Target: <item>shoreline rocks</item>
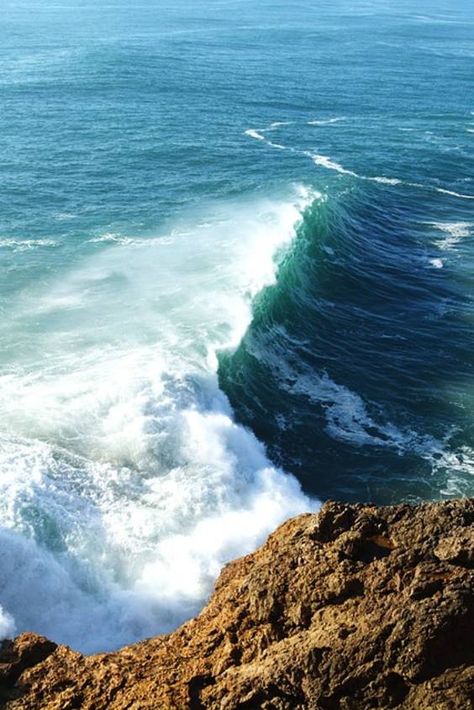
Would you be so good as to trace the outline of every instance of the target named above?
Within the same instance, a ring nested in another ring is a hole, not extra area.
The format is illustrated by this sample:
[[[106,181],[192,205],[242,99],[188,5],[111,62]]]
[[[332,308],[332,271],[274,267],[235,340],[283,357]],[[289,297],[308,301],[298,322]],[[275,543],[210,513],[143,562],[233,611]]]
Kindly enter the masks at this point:
[[[29,632],[3,644],[0,654],[0,704],[9,710],[146,709],[299,710],[365,710],[369,708],[466,709],[474,707],[474,499],[431,503],[382,507],[327,502],[318,514],[301,515],[281,525],[257,551],[224,567],[213,594],[201,614],[169,635],[152,638],[112,653],[87,657]]]

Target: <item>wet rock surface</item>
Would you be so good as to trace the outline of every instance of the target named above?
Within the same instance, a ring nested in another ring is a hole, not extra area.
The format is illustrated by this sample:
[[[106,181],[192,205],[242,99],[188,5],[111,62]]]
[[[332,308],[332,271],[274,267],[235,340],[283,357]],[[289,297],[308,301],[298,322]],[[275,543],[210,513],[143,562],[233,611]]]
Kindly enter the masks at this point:
[[[200,615],[168,636],[155,637],[113,653],[87,657],[33,634],[23,634],[12,642],[4,642],[0,655],[0,703],[9,710],[130,709],[177,709],[267,710],[401,708],[466,710],[474,706],[474,499],[413,506],[380,507],[326,503],[318,515],[302,515],[283,524],[258,551],[224,567],[211,599]]]

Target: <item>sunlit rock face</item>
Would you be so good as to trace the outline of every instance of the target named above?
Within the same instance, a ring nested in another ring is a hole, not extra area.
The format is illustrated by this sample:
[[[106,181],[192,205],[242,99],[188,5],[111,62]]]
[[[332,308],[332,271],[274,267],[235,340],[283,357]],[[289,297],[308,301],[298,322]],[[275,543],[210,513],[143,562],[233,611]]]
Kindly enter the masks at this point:
[[[319,514],[302,515],[285,523],[254,553],[229,564],[222,571],[210,601],[199,616],[170,635],[153,638],[114,653],[88,657],[29,633],[11,642],[4,642],[0,666],[1,696],[9,710],[68,708],[107,709],[114,708],[199,708],[303,710],[307,708],[453,708],[462,710],[471,706],[474,690],[474,499],[412,506],[377,507],[364,505],[325,504]]]

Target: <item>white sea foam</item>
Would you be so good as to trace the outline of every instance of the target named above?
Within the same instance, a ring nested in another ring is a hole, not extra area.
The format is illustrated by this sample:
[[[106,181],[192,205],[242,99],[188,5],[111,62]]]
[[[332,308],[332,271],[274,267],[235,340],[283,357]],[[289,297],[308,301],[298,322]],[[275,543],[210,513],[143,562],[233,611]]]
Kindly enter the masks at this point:
[[[294,150],[281,144],[275,143],[270,141],[266,141],[269,146],[270,144],[270,146],[280,150]]]
[[[415,453],[437,466],[445,455],[444,443],[428,435],[421,434],[407,427],[401,427],[370,414],[368,405],[358,393],[334,381],[324,372],[319,374],[308,369],[303,371],[289,364],[286,357],[286,344],[291,339],[285,328],[279,328],[278,341],[273,331],[272,340],[265,349],[252,351],[252,355],[257,359],[264,359],[266,365],[273,370],[278,379],[280,386],[293,394],[305,397],[322,407],[326,421],[326,432],[336,440],[358,446],[371,446],[391,449],[400,454]]]
[[[468,480],[474,473],[474,450],[467,446],[454,450],[450,449],[449,442],[455,432],[454,428],[441,439],[414,430],[408,426],[398,426],[389,421],[383,421],[383,417],[371,415],[367,403],[355,392],[346,387],[335,382],[325,374],[319,375],[312,373],[298,373],[287,367],[282,368],[283,359],[279,358],[278,367],[288,390],[307,397],[323,407],[326,419],[326,431],[336,440],[358,446],[370,446],[390,449],[400,455],[413,454],[422,458],[429,464],[433,473],[444,477],[447,486],[440,493],[449,497],[467,495],[472,484]]]
[[[16,252],[28,251],[40,247],[52,247],[56,246],[56,241],[49,239],[26,239],[0,238],[0,248],[9,248]]]
[[[299,150],[290,146],[272,142],[266,138],[265,132],[290,123],[291,122],[274,122],[266,128],[258,129],[247,129],[244,134],[265,143],[271,147],[281,150],[287,150],[291,152],[300,154],[310,158],[316,165],[339,173],[344,175],[348,175],[366,181],[393,186],[404,184],[411,187],[415,187],[425,189],[433,189],[440,193],[463,199],[474,200],[474,195],[469,195],[449,190],[445,188],[436,187],[417,183],[405,182],[399,178],[383,176],[371,176],[363,175],[345,167],[340,163],[328,156],[321,154],[303,150]],[[335,118],[309,121],[306,125],[323,125],[335,123],[339,121],[345,120],[345,117],[333,117]]]
[[[245,131],[245,135],[246,135],[257,140],[264,141],[265,139],[264,135],[260,132],[255,129],[248,129]]]
[[[0,380],[0,515],[1,529],[0,601],[16,623],[17,630],[32,629],[86,651],[111,648],[173,627],[200,609],[222,564],[252,549],[283,519],[317,505],[302,493],[297,480],[272,466],[256,436],[233,421],[231,406],[217,384],[217,349],[237,345],[251,318],[251,297],[276,278],[275,253],[290,242],[303,208],[315,195],[301,187],[287,200],[265,200],[210,206],[200,214],[185,215],[174,230],[154,239],[128,243],[116,239],[51,284],[31,283],[0,325],[1,334],[21,328],[28,332],[28,347],[23,351],[19,342],[14,363],[3,367]],[[4,629],[7,635],[13,632],[10,616],[2,616]]]
[[[402,183],[401,179],[395,178],[390,178],[382,176],[374,176],[376,177],[366,178],[366,179],[383,184],[394,185],[398,185]]]
[[[88,240],[91,243],[96,243],[109,242],[127,245],[135,244],[137,240],[130,237],[126,237],[122,235],[110,232],[106,232],[106,233],[93,237]]]
[[[417,183],[406,182],[398,178],[394,178],[383,176],[369,176],[363,175],[345,167],[331,158],[321,154],[315,154],[308,151],[303,151],[303,154],[310,158],[317,165],[337,172],[341,174],[352,176],[361,180],[394,186],[403,184],[407,186],[425,189],[433,189],[440,193],[446,194],[464,199],[473,200],[474,196],[455,192],[442,188],[434,187]]]
[[[443,268],[444,264],[443,260],[438,258],[436,258],[430,260],[430,263],[433,268],[439,269]]]
[[[429,224],[447,235],[444,238],[436,241],[436,245],[443,250],[451,250],[464,238],[469,236],[473,227],[473,223],[469,222],[435,222]]]
[[[395,186],[401,184],[405,184],[408,186],[429,189],[435,189],[437,192],[468,200],[474,200],[474,196],[455,192],[443,188],[427,186],[420,184],[407,182],[407,183],[397,178],[391,178],[383,176],[368,176],[359,174],[354,171],[349,169],[327,156],[319,154],[314,154],[308,151],[304,151],[304,154],[311,158],[316,165],[338,172],[338,173],[352,176],[362,180]]]
[[[367,405],[357,393],[342,385],[337,384],[325,374],[318,376],[302,374],[292,379],[288,389],[306,396],[324,407],[327,424],[325,429],[334,439],[359,446],[372,446],[391,449],[400,455],[415,454],[430,462],[434,469],[450,465],[449,460],[452,455],[445,448],[447,441],[441,441],[429,435],[420,433],[408,427],[400,427],[388,421],[382,421],[369,413]]]
[[[281,127],[289,125],[293,124],[292,123],[291,121],[277,121],[270,124],[270,125],[266,130],[274,130]]]
[[[390,424],[378,424],[368,413],[366,404],[360,396],[346,387],[335,382],[325,374],[319,376],[300,374],[295,377],[288,389],[293,392],[307,396],[310,400],[324,405],[328,433],[335,439],[360,445],[366,445],[398,448],[404,443],[405,438],[397,428]]]
[[[16,632],[15,624],[12,616],[7,612],[0,606],[0,641],[1,641],[7,638],[11,638]]]
[[[323,119],[317,119],[311,120],[307,122],[307,125],[316,126],[331,125],[345,120],[345,117],[331,117],[333,118]]]
[[[447,451],[443,451],[442,455],[436,457],[434,464],[434,469],[447,469],[449,472],[445,489],[439,492],[448,497],[465,497],[467,492],[460,483],[467,473],[470,476],[474,476],[474,449],[464,446],[455,452]],[[470,495],[469,488],[467,494]]]
[[[312,159],[315,164],[340,173],[350,175],[356,177],[360,177],[358,174],[351,170],[346,169],[340,164],[336,162],[329,157],[324,155],[307,153]]]
[[[449,190],[444,188],[440,188],[436,187],[435,190],[440,193],[446,194],[452,196],[463,199],[472,200],[474,200],[474,195],[468,195]]]
[[[265,133],[276,129],[279,127],[286,125],[289,125],[290,122],[274,122],[267,127],[263,129],[255,130],[257,129],[249,129],[244,132],[244,134],[250,137],[263,142],[267,145],[273,148],[280,150],[288,150],[294,152],[293,148],[286,146],[282,144],[273,142],[266,138]]]
[[[306,150],[305,154],[312,159],[315,164],[324,168],[335,171],[341,174],[349,175],[358,179],[390,185],[394,186],[403,183],[399,178],[390,178],[383,176],[376,176],[372,177],[358,174],[356,172],[345,167],[331,158],[327,156],[319,154],[313,154]]]
[[[265,133],[284,125],[288,125],[291,122],[274,122],[267,127],[258,130],[254,129],[249,129],[245,131],[245,135],[265,143],[269,146],[281,150],[287,150],[294,153],[300,153],[310,158],[317,165],[337,172],[341,174],[348,175],[359,179],[393,186],[403,184],[401,179],[382,176],[376,176],[372,177],[359,174],[352,170],[348,169],[328,156],[308,151],[299,151],[293,147],[273,142],[266,138]],[[321,125],[332,124],[344,120],[344,117],[335,117],[335,118],[310,121],[307,125]]]

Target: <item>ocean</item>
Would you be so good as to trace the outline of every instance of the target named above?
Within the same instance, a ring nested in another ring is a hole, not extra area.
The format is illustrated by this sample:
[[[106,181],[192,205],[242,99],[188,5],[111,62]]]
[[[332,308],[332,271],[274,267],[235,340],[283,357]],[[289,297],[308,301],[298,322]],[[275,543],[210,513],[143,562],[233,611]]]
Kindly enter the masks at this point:
[[[0,638],[29,629],[90,654],[171,630],[201,609],[223,564],[256,548],[280,522],[330,499],[388,504],[474,495],[474,4],[469,0],[172,0],[150,0],[137,5],[125,0],[0,0],[0,605]]]

